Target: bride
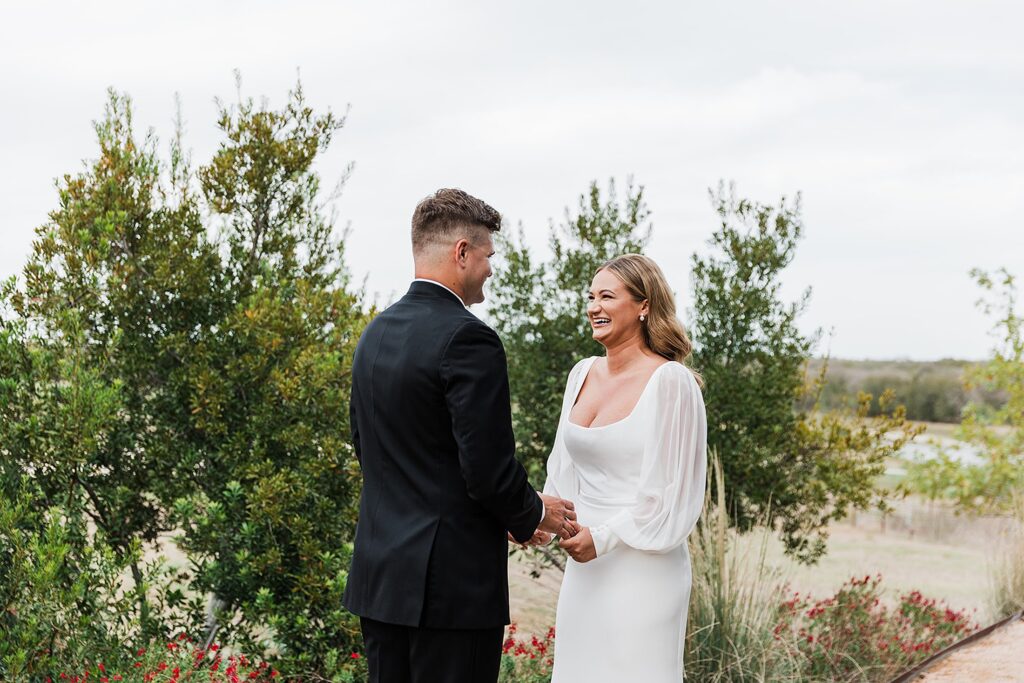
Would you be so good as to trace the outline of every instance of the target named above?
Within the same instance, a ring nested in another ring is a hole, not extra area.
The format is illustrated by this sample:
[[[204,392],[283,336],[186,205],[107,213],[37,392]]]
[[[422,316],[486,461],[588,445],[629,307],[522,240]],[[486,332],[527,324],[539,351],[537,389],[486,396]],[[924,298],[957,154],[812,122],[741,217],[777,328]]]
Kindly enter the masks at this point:
[[[682,659],[692,571],[686,540],[701,513],[706,475],[706,418],[699,377],[683,364],[692,346],[676,316],[674,299],[660,268],[646,256],[630,254],[611,259],[593,277],[587,312],[594,338],[605,347],[606,356],[582,359],[569,374],[554,446],[548,460],[544,493],[575,501],[580,533],[559,543],[570,555],[557,604],[553,683],[644,681],[648,683],[679,683],[682,679]]]

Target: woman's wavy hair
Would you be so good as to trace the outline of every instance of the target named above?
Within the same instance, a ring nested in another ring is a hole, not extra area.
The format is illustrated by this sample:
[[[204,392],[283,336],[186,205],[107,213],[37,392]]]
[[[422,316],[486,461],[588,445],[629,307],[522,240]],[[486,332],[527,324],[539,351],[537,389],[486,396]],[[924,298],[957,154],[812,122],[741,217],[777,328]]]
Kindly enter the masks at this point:
[[[638,302],[648,300],[649,311],[641,326],[644,341],[651,350],[664,357],[684,364],[694,375],[700,386],[704,385],[703,379],[687,362],[692,352],[692,343],[677,316],[674,296],[660,267],[650,258],[640,254],[624,254],[611,259],[601,265],[597,272],[608,269],[621,280],[632,297]]]

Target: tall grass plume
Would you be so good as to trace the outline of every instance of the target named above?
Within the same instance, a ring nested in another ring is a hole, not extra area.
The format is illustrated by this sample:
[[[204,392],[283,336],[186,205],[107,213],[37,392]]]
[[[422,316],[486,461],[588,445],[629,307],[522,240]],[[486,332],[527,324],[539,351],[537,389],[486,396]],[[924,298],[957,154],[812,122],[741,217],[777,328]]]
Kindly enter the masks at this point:
[[[989,608],[994,618],[998,619],[1009,616],[1024,608],[1024,492],[1016,494],[1011,507],[1011,516],[1007,529],[995,547],[995,555],[990,566]]]
[[[800,666],[793,649],[779,642],[775,629],[779,612],[779,600],[785,589],[781,576],[766,564],[766,552],[770,535],[766,532],[759,543],[745,544],[742,549],[735,543],[736,533],[731,530],[725,503],[725,489],[721,463],[715,452],[709,455],[714,478],[706,499],[701,522],[690,537],[692,568],[692,587],[684,659],[686,680],[709,683],[798,680]]]

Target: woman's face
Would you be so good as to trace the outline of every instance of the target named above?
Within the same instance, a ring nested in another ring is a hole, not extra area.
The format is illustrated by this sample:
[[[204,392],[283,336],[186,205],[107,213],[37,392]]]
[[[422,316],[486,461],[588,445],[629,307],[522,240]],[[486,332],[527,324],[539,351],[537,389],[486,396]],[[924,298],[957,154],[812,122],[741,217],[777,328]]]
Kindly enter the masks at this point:
[[[587,315],[592,328],[592,337],[606,347],[613,346],[618,342],[640,335],[641,327],[639,316],[647,313],[647,302],[638,302],[631,296],[622,282],[612,271],[607,269],[599,271],[594,277],[588,296]]]

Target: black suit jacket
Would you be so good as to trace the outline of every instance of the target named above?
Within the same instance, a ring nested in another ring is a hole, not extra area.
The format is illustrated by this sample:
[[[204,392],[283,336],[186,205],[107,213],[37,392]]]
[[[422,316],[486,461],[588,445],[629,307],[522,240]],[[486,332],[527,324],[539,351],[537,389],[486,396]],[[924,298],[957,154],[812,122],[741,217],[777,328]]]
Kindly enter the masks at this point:
[[[350,420],[356,453],[362,466],[363,486],[353,559],[343,604],[354,614],[386,623],[437,628],[487,628],[509,623],[506,529],[520,542],[529,538],[539,524],[543,507],[522,466],[515,460],[506,359],[499,336],[465,308],[454,294],[430,282],[414,282],[406,295],[375,318],[365,329],[354,353]]]

